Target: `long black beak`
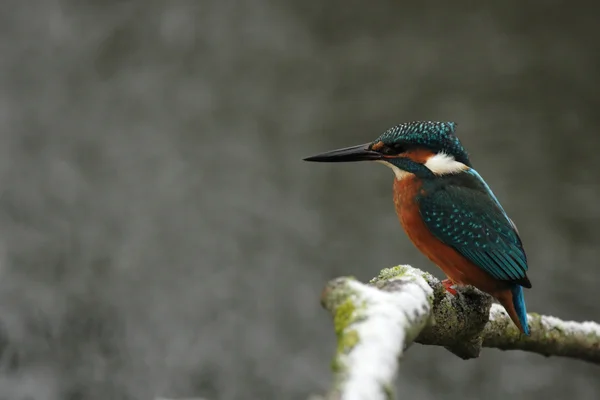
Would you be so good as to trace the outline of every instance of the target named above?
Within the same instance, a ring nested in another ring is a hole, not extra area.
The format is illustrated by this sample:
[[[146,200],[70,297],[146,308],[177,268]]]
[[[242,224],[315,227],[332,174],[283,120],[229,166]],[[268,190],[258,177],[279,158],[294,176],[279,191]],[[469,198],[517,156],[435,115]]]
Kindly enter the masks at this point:
[[[352,162],[361,161],[378,160],[383,157],[380,153],[370,150],[369,147],[370,143],[365,144],[331,151],[330,151],[313,156],[305,158],[304,161],[321,162]]]

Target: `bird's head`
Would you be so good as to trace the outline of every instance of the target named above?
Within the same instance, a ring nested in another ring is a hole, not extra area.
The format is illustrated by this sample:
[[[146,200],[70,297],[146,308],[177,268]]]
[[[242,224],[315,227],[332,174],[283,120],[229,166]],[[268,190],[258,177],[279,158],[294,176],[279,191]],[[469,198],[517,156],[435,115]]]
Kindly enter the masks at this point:
[[[386,165],[393,169],[397,179],[401,179],[412,174],[422,177],[429,177],[457,173],[469,169],[471,165],[468,155],[459,140],[455,135],[455,122],[419,122],[403,123],[387,130],[372,142],[361,145],[331,151],[305,158],[306,161],[323,162],[375,161]]]

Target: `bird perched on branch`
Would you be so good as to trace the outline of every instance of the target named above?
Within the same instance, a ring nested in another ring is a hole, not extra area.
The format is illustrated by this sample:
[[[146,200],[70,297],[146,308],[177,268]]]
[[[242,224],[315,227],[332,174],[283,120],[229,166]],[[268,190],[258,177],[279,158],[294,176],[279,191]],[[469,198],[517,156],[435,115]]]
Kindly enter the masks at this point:
[[[447,280],[441,281],[450,293],[456,294],[455,285],[471,285],[495,297],[506,310],[512,320],[522,333],[529,334],[523,288],[532,288],[527,273],[528,268],[527,259],[518,230],[484,180],[472,166],[468,154],[455,134],[455,123],[434,121],[405,123],[391,128],[371,143],[326,152],[304,159],[315,162],[339,162],[374,161],[390,167],[394,173],[393,195],[397,216],[412,243],[446,274]]]

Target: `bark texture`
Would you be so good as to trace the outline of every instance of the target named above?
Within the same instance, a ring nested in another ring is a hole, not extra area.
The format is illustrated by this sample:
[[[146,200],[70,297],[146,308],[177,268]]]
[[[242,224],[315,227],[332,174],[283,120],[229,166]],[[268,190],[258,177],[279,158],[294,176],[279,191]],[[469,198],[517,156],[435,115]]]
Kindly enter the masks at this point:
[[[399,362],[404,351],[414,342],[442,346],[463,359],[477,358],[484,346],[505,350],[520,350],[534,352],[546,356],[557,356],[574,358],[600,365],[600,324],[593,322],[581,322],[563,321],[554,317],[529,313],[529,323],[532,334],[528,337],[521,334],[500,305],[494,303],[491,297],[471,287],[459,288],[456,296],[449,295],[436,277],[406,265],[383,269],[379,275],[368,283],[361,283],[350,277],[337,278],[328,283],[322,295],[322,304],[333,316],[338,346],[332,365],[335,381],[326,399],[360,400],[392,399],[394,382]]]

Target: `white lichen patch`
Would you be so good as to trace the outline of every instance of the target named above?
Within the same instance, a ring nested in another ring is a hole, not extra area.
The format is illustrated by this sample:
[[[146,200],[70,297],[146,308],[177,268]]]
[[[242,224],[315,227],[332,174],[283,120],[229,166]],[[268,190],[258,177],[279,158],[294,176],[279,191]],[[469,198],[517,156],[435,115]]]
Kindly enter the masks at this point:
[[[556,329],[560,330],[563,334],[584,335],[586,336],[591,335],[596,336],[600,339],[600,324],[590,321],[581,322],[569,321],[564,321],[552,316],[540,316],[540,324],[547,330]]]
[[[348,354],[338,355],[344,366],[345,378],[340,386],[341,399],[348,400],[370,399],[375,400],[388,398],[390,389],[393,385],[397,370],[399,357],[408,343],[412,342],[429,320],[433,291],[424,279],[411,268],[400,277],[394,278],[389,282],[398,284],[398,289],[383,290],[355,281],[348,281],[347,285],[352,293],[352,302],[360,306],[357,310],[358,316],[346,329],[355,331],[358,339],[356,343]]]
[[[548,332],[553,331],[560,331],[562,335],[572,335],[595,336],[600,338],[600,324],[590,321],[579,322],[573,321],[564,321],[558,318],[551,316],[538,316],[542,329]],[[509,317],[503,307],[499,304],[493,303],[490,312],[490,321],[498,321]],[[529,314],[530,323],[535,320],[535,314]]]
[[[509,318],[508,314],[505,310],[504,307],[499,304],[495,303],[492,303],[489,315],[489,319],[492,321],[496,321],[500,319]]]

